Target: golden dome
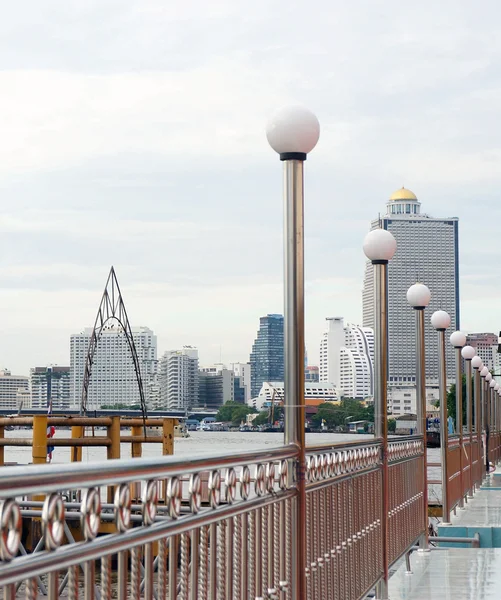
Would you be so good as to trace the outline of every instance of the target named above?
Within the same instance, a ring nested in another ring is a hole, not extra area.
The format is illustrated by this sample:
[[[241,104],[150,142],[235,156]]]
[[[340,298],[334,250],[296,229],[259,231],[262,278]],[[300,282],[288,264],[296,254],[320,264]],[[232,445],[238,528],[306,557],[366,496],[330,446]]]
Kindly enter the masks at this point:
[[[415,194],[409,190],[403,187],[402,188],[394,192],[390,197],[389,201],[410,200],[417,201],[417,198]]]

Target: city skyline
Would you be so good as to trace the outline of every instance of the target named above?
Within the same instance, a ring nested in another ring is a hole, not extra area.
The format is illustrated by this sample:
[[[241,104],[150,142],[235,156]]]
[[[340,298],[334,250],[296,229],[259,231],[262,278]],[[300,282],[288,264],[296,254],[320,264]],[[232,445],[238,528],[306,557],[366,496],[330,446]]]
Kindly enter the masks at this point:
[[[60,11],[31,0],[9,4],[0,27],[0,108],[5,116],[0,143],[0,278],[1,337],[0,364],[19,374],[45,362],[68,363],[67,340],[81,325],[92,325],[103,282],[111,264],[117,268],[132,323],[153,326],[162,350],[195,344],[208,362],[229,361],[247,361],[256,319],[265,313],[282,313],[282,167],[265,139],[264,129],[269,116],[283,104],[305,104],[319,116],[321,139],[305,165],[306,343],[312,364],[318,363],[317,346],[325,314],[342,314],[349,322],[361,322],[361,292],[364,267],[362,244],[370,222],[392,191],[403,185],[414,191],[431,214],[460,218],[461,324],[465,331],[498,331],[496,262],[501,178],[499,171],[499,68],[501,49],[496,27],[499,4],[486,0],[483,11],[466,0],[456,2],[453,10],[428,0],[410,7],[394,0],[382,4],[364,1],[360,7],[320,0],[315,11],[286,10],[291,4],[217,1],[217,5],[195,1],[174,11],[159,1],[90,2],[83,8],[67,2]]]

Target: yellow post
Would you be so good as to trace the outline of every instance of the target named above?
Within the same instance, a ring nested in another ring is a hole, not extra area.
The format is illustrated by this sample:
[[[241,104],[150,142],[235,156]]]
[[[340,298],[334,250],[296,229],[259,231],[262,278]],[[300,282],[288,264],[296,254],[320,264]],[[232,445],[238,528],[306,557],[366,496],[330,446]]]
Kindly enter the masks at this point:
[[[47,461],[47,415],[38,415],[33,417],[33,431],[32,454],[32,458],[33,464],[45,464]]]
[[[132,442],[131,447],[131,454],[132,458],[138,458],[142,456],[142,442]],[[142,426],[131,426],[131,435],[135,437],[141,437],[144,435]]]
[[[162,433],[163,435],[162,445],[163,455],[172,455],[174,452],[174,425],[178,423],[177,419],[168,418],[164,418],[163,421]]]
[[[82,462],[82,447],[76,446],[71,447],[71,462]],[[81,439],[83,436],[83,426],[72,426],[72,439]]]
[[[4,466],[5,462],[4,461],[4,446],[0,446],[0,466]],[[0,426],[0,439],[3,439],[4,437],[4,426]]]
[[[111,416],[112,423],[107,428],[107,436],[111,441],[111,445],[107,447],[107,460],[115,459],[119,459],[121,454],[120,437],[120,416]],[[115,490],[114,486],[109,486],[107,490],[107,500],[109,503],[113,503]]]

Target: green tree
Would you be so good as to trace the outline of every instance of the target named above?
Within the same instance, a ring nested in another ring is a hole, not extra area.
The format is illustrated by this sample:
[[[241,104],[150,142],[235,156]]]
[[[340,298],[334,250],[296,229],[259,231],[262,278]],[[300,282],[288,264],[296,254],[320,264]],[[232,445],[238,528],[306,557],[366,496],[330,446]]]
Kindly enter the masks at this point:
[[[239,404],[233,408],[232,414],[231,416],[231,420],[234,425],[240,425],[241,421],[245,421],[246,415],[254,413],[257,411],[255,409],[247,405]]]
[[[396,421],[394,418],[390,418],[389,420],[388,418],[388,432],[394,433],[396,430]]]
[[[456,385],[452,384],[447,395],[447,406],[448,414],[456,423]],[[467,423],[466,422],[466,396],[467,392],[466,377],[463,373],[462,380],[462,404],[463,424]],[[437,405],[438,407],[440,403],[438,401]]]
[[[227,401],[224,405],[220,407],[216,416],[216,420],[222,422],[227,422],[232,421],[233,417],[233,410],[238,406],[242,406],[237,403],[233,401]]]

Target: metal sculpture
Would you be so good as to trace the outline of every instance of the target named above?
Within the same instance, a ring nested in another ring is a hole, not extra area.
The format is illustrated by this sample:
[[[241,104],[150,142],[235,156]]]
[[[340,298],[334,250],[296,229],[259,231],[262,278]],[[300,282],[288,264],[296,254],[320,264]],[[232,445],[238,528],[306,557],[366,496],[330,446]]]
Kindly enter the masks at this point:
[[[80,410],[80,414],[85,414],[87,410],[88,391],[89,387],[93,363],[99,340],[109,321],[117,321],[126,340],[130,350],[139,391],[141,408],[144,420],[147,416],[147,412],[144,389],[138,357],[127,313],[113,265],[108,277],[92,332],[87,353],[85,367]]]

